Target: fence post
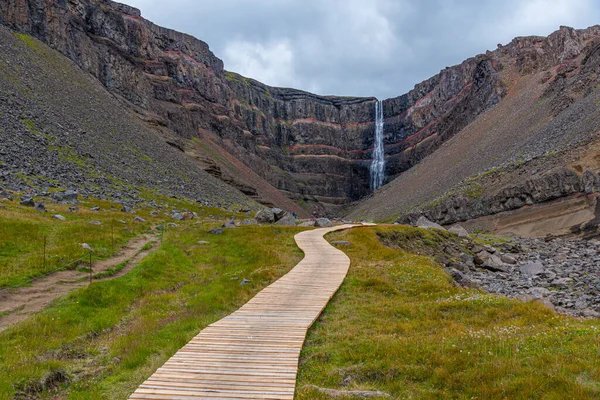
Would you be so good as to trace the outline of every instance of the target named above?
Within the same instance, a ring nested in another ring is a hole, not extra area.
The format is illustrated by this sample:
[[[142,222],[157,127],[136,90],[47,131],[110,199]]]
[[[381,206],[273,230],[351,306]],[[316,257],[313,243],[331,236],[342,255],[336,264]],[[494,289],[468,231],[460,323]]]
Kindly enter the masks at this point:
[[[44,274],[46,271],[46,236],[44,236],[43,239],[43,266]]]

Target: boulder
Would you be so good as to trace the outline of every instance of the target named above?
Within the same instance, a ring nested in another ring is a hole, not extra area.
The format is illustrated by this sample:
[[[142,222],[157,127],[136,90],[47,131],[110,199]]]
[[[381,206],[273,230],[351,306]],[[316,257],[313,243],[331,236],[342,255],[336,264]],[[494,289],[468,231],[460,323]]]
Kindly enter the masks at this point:
[[[542,263],[537,261],[535,262],[531,262],[520,266],[519,270],[520,270],[521,274],[529,276],[534,276],[540,274],[544,272],[544,267]]]
[[[62,204],[75,203],[78,199],[78,192],[77,192],[73,190],[67,190],[65,191],[52,193],[50,197],[57,203],[64,203]]]
[[[315,227],[333,227],[333,223],[327,218],[317,218],[315,222]]]
[[[24,206],[31,207],[35,207],[35,203],[34,199],[30,196],[23,196],[20,201],[20,204]]]
[[[278,221],[283,218],[288,214],[287,212],[279,208],[272,208],[271,211],[272,212],[274,216],[275,222]]]
[[[173,220],[182,221],[184,220],[184,217],[182,213],[176,212],[172,214],[171,217]]]
[[[259,223],[266,223],[270,224],[275,222],[275,216],[272,210],[270,209],[263,209],[261,210],[260,210],[256,213],[255,218]]]
[[[454,225],[448,229],[449,232],[457,234],[460,237],[468,237],[469,235],[468,231],[463,227],[460,225],[456,224]]]
[[[510,272],[510,267],[502,262],[500,258],[496,255],[490,253],[484,250],[478,253],[477,254],[474,259],[475,264],[481,268],[489,270],[495,272]]]
[[[502,254],[500,257],[502,262],[513,265],[517,264],[517,260],[514,256],[507,254]]]
[[[416,225],[417,227],[427,229],[432,229],[432,228],[436,229],[447,230],[444,228],[440,225],[429,220],[426,217],[422,216],[417,220]]]
[[[316,222],[317,221],[307,220],[309,221],[304,221],[299,224],[300,227],[314,227]]]
[[[286,213],[284,216],[279,219],[276,223],[276,225],[285,226],[296,226],[296,221],[292,214]]]

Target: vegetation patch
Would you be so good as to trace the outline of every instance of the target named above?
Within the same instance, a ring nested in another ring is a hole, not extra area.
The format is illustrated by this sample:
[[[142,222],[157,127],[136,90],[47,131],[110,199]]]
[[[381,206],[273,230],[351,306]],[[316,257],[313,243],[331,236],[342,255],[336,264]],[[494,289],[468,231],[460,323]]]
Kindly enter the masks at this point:
[[[410,228],[379,227],[358,229],[331,234],[327,238],[331,240],[349,240],[353,245],[344,250],[351,259],[351,267],[345,282],[309,333],[301,358],[297,395],[297,399],[327,399],[326,395],[310,386],[340,390],[378,390],[399,399],[560,399],[564,398],[593,399],[600,397],[600,370],[598,362],[600,347],[600,322],[596,320],[579,320],[558,315],[538,303],[526,303],[469,289],[456,288],[449,276],[432,259],[382,245],[380,238],[400,229],[401,235],[419,235],[405,230]],[[431,240],[439,243],[444,240],[436,235]]]
[[[57,301],[42,312],[0,334],[0,398],[14,398],[125,399],[164,362],[202,329],[240,307],[260,290],[284,274],[301,259],[303,253],[294,245],[293,236],[302,229],[278,227],[248,227],[226,230],[223,235],[210,235],[205,232],[215,224],[208,221],[196,222],[168,230],[160,246],[124,276],[116,279],[96,282]],[[52,385],[39,384],[58,374],[65,377]],[[239,285],[243,277],[250,280],[249,285]],[[208,241],[209,245],[198,245],[199,240]]]

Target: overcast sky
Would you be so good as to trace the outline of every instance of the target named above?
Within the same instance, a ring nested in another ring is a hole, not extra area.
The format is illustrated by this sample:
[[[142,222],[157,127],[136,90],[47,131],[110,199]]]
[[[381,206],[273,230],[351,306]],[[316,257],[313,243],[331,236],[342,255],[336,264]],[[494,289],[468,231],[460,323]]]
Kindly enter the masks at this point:
[[[447,66],[457,64],[469,57],[495,49],[498,43],[507,44],[514,36],[547,35],[562,25],[583,28],[600,23],[600,1],[595,0],[169,0],[120,0],[141,9],[144,17],[160,25],[188,33],[208,43],[213,52],[225,62],[225,68],[274,86],[293,87],[324,95],[375,96],[381,99],[401,95]]]

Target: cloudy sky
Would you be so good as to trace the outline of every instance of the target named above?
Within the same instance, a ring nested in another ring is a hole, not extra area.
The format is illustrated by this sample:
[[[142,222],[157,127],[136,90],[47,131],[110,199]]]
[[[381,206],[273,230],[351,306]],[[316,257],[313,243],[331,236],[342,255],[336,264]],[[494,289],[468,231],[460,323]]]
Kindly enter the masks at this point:
[[[320,94],[375,96],[381,99],[403,94],[419,82],[435,74],[445,67],[459,63],[466,58],[494,49],[498,43],[506,44],[515,36],[546,35],[564,25],[582,28],[600,23],[600,2],[596,0],[168,0],[120,0],[141,9],[144,17],[158,24],[191,34],[208,43],[215,54],[224,60],[225,68],[274,86],[294,87]]]

